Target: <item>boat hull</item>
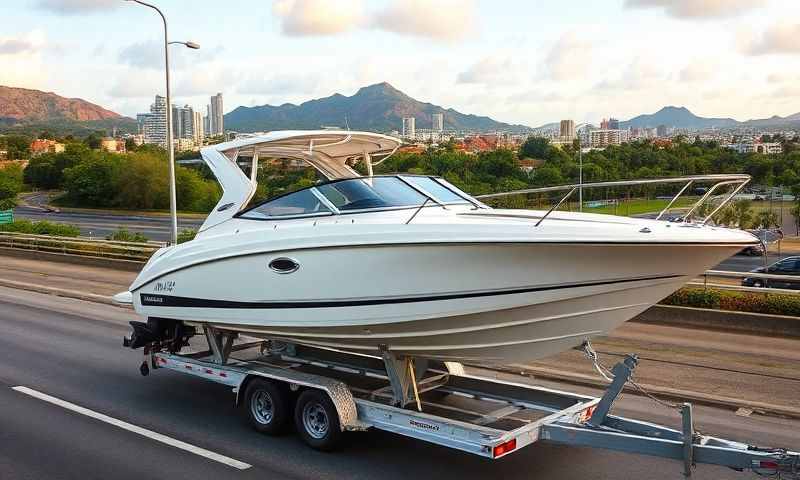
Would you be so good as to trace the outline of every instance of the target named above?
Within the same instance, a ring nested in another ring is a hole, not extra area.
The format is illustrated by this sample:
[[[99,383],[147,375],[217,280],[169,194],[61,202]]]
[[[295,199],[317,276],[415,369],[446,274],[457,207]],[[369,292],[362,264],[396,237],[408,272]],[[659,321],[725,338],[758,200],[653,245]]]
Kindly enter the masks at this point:
[[[682,244],[540,243],[508,243],[368,245],[271,251],[216,260],[179,269],[147,282],[132,293],[136,311],[147,316],[173,318],[262,337],[368,353],[385,348],[402,355],[496,364],[522,363],[552,355],[610,331],[673,292],[691,278],[742,248],[733,244]],[[290,274],[275,273],[267,265],[278,259],[291,259],[299,267]]]

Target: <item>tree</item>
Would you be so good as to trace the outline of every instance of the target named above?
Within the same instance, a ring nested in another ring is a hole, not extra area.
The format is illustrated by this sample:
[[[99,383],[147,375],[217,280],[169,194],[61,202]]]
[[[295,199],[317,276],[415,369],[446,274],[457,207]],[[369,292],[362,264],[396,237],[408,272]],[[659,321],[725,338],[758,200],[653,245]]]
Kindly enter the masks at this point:
[[[90,149],[95,150],[101,149],[100,148],[102,137],[96,132],[91,132],[88,136],[84,138],[84,142]]]
[[[117,180],[121,169],[121,161],[109,154],[92,156],[72,167],[65,170],[63,174],[63,185],[69,200],[74,203],[88,206],[103,207],[114,206],[114,199],[116,195]]]
[[[529,137],[522,145],[519,152],[521,157],[526,158],[546,159],[550,157],[550,152],[551,148],[549,140],[547,138],[539,137]]]
[[[769,229],[780,226],[778,215],[778,213],[767,210],[762,210],[756,214],[754,222],[754,227],[757,228]]]
[[[22,172],[20,168],[14,164],[0,170],[0,210],[5,210],[13,208],[16,204],[16,197],[22,189]]]

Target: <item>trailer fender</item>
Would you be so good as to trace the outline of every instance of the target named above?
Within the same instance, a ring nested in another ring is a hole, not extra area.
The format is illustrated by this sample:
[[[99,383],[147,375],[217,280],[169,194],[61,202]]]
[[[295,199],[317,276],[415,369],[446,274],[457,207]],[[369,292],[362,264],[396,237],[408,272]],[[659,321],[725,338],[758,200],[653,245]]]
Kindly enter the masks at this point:
[[[259,377],[287,383],[293,391],[299,388],[310,388],[325,391],[337,409],[341,431],[365,430],[372,426],[361,422],[358,418],[355,400],[351,392],[343,382],[317,375],[286,369],[276,373],[261,371],[252,371],[247,374],[236,389],[236,405],[240,405],[240,397],[246,389],[248,383],[252,378]]]

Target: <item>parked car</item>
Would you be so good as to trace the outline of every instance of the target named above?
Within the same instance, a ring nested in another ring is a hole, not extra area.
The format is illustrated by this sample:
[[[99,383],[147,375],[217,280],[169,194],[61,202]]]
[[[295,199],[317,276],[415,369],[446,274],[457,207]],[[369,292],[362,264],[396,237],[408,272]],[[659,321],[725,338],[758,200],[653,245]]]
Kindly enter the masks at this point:
[[[792,256],[780,260],[767,267],[761,267],[750,271],[756,273],[765,273],[773,275],[786,275],[787,279],[770,279],[747,277],[742,280],[742,285],[750,287],[759,287],[789,289],[800,290],[800,280],[787,277],[794,276],[800,276],[800,256]]]
[[[737,252],[737,255],[758,256],[762,256],[764,253],[764,248],[762,244],[755,245],[749,246]]]

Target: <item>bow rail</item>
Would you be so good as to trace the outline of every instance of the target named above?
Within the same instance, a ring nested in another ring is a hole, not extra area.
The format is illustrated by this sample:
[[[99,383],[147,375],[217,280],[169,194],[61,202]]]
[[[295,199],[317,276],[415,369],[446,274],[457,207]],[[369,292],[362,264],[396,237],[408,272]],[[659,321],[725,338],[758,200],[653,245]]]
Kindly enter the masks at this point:
[[[720,187],[728,185],[737,185],[715,209],[702,220],[701,225],[705,224],[737,195],[751,179],[750,175],[742,174],[713,174],[711,175],[703,175],[649,179],[613,181],[563,185],[519,190],[474,196],[478,199],[500,198],[514,195],[546,193],[567,190],[567,194],[561,197],[535,225],[538,226],[554,211],[572,196],[576,190],[613,187],[679,183],[685,184],[677,194],[671,198],[666,207],[661,210],[656,219],[660,219],[693,184],[702,183],[713,183],[699,200],[693,204],[680,221],[688,221],[691,215],[704,203],[710,198],[711,194]]]

